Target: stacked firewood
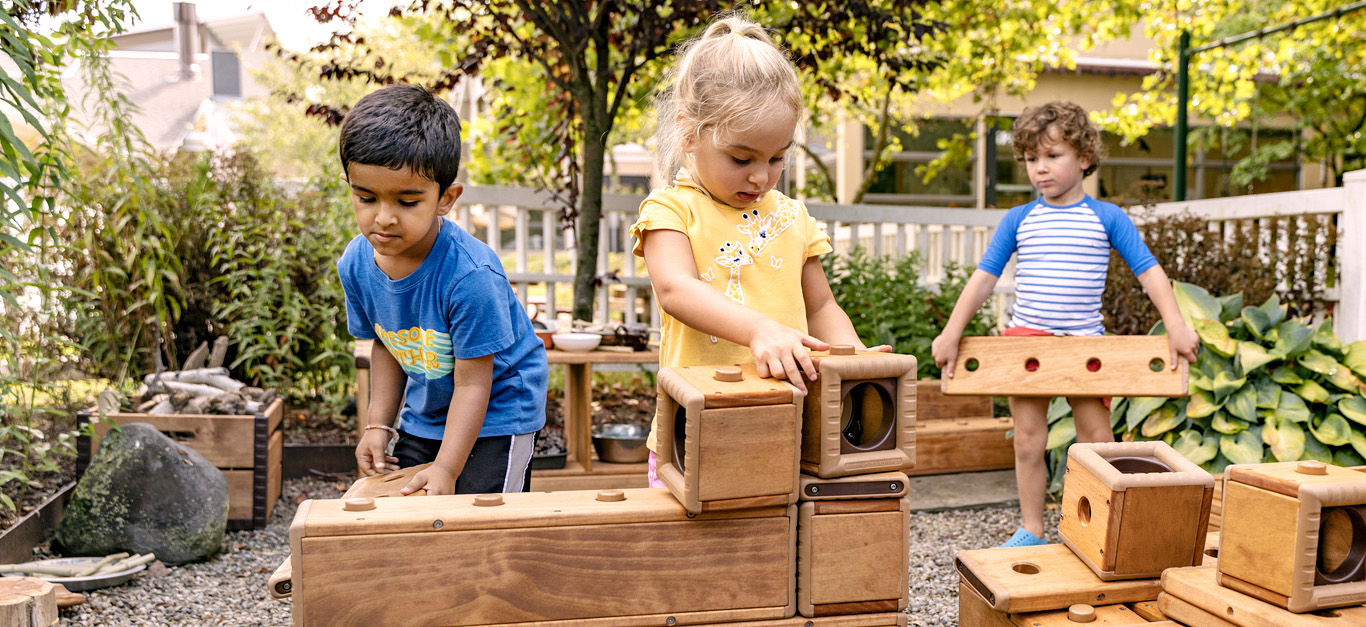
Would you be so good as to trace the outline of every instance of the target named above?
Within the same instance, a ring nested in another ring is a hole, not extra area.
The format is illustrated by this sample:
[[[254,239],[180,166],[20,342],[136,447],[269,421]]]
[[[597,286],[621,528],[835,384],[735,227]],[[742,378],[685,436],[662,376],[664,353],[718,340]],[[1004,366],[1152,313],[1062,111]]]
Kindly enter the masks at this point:
[[[153,414],[204,414],[243,415],[260,413],[278,394],[273,390],[249,386],[231,377],[227,368],[222,366],[228,343],[227,337],[219,337],[215,342],[211,353],[206,341],[187,357],[181,370],[157,372],[144,376],[144,386],[130,399],[124,399],[110,389],[99,394],[99,406],[102,411],[130,411]]]

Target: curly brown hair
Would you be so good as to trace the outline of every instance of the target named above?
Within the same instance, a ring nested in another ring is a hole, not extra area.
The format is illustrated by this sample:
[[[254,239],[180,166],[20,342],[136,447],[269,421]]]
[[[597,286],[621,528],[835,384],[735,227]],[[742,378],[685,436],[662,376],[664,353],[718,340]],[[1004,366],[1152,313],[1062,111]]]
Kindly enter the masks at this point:
[[[1054,101],[1037,107],[1027,107],[1012,126],[1012,147],[1017,161],[1023,161],[1025,154],[1036,150],[1050,134],[1050,127],[1056,127],[1062,136],[1062,140],[1072,146],[1079,158],[1088,160],[1090,165],[1082,172],[1085,177],[1095,172],[1101,159],[1105,156],[1105,149],[1097,129],[1084,109],[1075,103],[1064,101]]]

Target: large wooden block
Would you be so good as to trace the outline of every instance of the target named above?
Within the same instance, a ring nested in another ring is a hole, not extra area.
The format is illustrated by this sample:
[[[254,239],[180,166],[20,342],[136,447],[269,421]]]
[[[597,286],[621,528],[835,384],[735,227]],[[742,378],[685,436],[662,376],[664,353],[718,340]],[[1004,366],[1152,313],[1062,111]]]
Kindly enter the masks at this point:
[[[1204,557],[1207,521],[1214,487],[1214,477],[1161,441],[1075,444],[1069,448],[1059,528],[1062,540],[1103,580],[1159,577],[1165,568],[1200,565]]]
[[[169,437],[201,454],[216,467],[223,471],[228,481],[229,499],[228,529],[259,529],[269,524],[282,487],[283,434],[280,428],[284,413],[284,399],[276,398],[260,413],[253,415],[193,415],[175,414],[109,413],[105,416],[116,425],[139,423],[149,424]],[[100,442],[111,426],[93,410],[78,412],[78,426],[91,425],[93,434],[87,438],[83,430],[77,441],[77,475],[83,474]]]
[[[657,475],[689,512],[696,513],[796,503],[798,489],[800,416],[803,394],[786,382],[758,376],[753,363],[738,366],[662,368],[658,376]]]
[[[1088,336],[1084,337],[968,337],[961,340],[952,378],[942,379],[943,393],[953,395],[1105,397],[1112,396],[1178,397],[1187,395],[1188,366],[1183,361],[1175,371],[1170,368],[1170,350],[1165,336]]]
[[[1236,627],[1238,626],[1176,597],[1164,592],[1158,598],[1159,607],[1182,624],[1191,627]]]
[[[1247,595],[1218,584],[1216,568],[1211,567],[1171,569],[1163,573],[1162,582],[1166,604],[1161,606],[1163,611],[1174,619],[1186,623],[1188,618],[1203,618],[1201,612],[1225,621],[1229,625],[1240,627],[1341,627],[1366,625],[1366,607],[1359,606],[1338,608],[1303,614],[1293,613],[1283,608]],[[1198,620],[1191,620],[1188,624],[1199,625]]]
[[[915,421],[917,392],[915,376],[916,360],[913,356],[864,351],[835,346],[830,352],[810,354],[819,374],[818,379],[810,383],[810,392],[806,399],[802,420],[801,465],[803,472],[828,478],[888,471],[907,470],[914,466],[916,459]]]
[[[1084,623],[1091,627],[1151,627],[1155,625],[1178,627],[1176,623],[1169,621],[1149,621],[1125,605],[1119,604],[1096,606],[1078,604],[1063,610],[1011,614],[1010,618],[1014,627],[1075,627]]]
[[[295,625],[488,626],[564,621],[589,626],[700,624],[783,619],[795,615],[796,506],[762,507],[739,511],[690,515],[666,489],[645,489],[306,501],[300,505],[290,529],[293,616]]]
[[[1354,605],[1366,602],[1366,476],[1354,470],[1308,461],[1286,463],[1230,466],[1225,472],[1221,537],[1217,565],[1220,584],[1295,612]]]
[[[798,509],[797,610],[804,616],[811,617],[906,610],[909,599],[909,541],[910,509],[908,499],[897,498],[802,502]]]
[[[1100,605],[1154,600],[1160,591],[1160,583],[1158,579],[1102,581],[1066,546],[1059,544],[1026,547],[982,549],[958,552],[954,565],[962,578],[988,606],[997,611],[1014,613],[1063,609],[1075,604]]]

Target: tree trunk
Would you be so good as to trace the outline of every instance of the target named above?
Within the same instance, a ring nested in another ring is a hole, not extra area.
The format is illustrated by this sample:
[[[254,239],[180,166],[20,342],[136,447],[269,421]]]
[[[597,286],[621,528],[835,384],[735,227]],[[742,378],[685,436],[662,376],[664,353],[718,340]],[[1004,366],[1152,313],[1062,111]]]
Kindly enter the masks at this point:
[[[572,315],[575,320],[592,320],[602,208],[605,145],[603,139],[608,129],[603,129],[602,118],[606,113],[597,109],[596,103],[592,97],[580,100],[584,127],[583,142],[582,184],[577,227],[577,265],[574,282]]]

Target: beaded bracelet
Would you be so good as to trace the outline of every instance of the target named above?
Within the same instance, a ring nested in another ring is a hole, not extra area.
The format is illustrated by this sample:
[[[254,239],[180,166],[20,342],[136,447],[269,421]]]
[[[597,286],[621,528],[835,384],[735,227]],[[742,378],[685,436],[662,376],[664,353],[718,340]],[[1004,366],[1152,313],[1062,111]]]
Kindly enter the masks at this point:
[[[386,447],[386,455],[392,456],[395,445],[399,437],[398,431],[393,427],[385,425],[368,425],[364,427],[365,432],[372,429],[382,429],[388,431],[390,435],[389,441]]]

